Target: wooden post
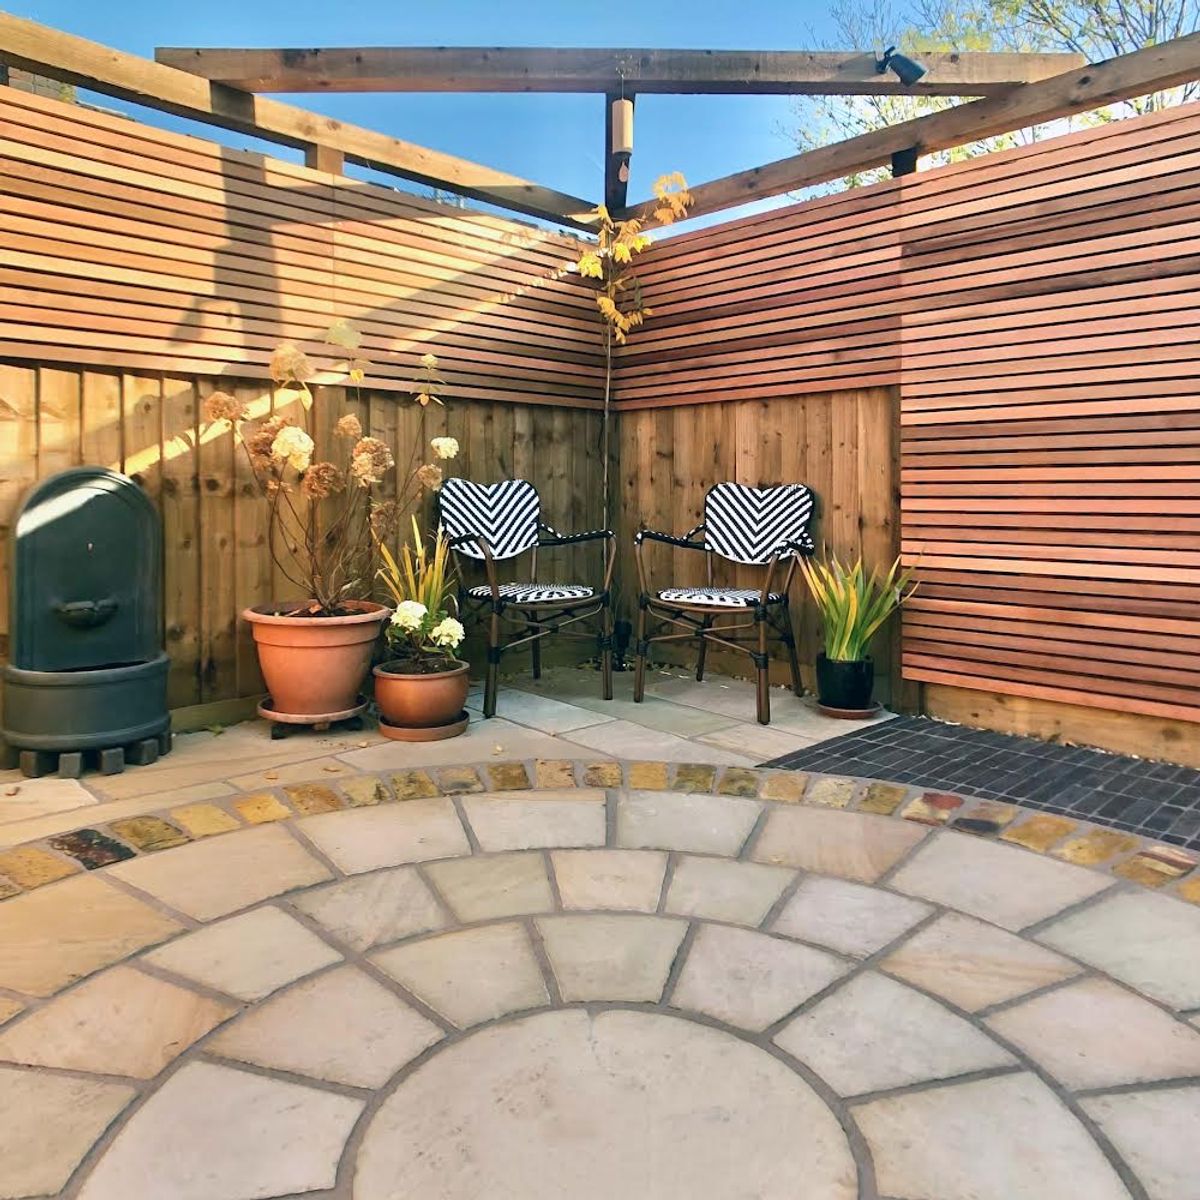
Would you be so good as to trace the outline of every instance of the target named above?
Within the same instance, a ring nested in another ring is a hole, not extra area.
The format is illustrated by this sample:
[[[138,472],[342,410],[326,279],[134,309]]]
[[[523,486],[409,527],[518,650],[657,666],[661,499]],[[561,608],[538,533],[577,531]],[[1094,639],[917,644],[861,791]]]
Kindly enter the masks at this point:
[[[332,174],[343,174],[345,162],[344,153],[338,149],[324,144],[313,144],[305,147],[305,164],[308,168]]]

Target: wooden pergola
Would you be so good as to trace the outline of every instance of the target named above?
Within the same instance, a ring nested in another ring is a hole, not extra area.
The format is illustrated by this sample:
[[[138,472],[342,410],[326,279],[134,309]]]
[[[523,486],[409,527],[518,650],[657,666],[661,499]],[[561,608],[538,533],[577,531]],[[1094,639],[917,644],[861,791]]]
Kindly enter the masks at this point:
[[[612,101],[644,94],[768,94],[847,95],[916,94],[977,98],[955,107],[691,187],[695,217],[885,165],[899,175],[913,170],[920,155],[1179,85],[1200,77],[1200,33],[1093,64],[1071,54],[954,53],[924,56],[925,76],[908,87],[887,70],[876,54],[860,52],[498,48],[159,48],[154,62],[0,12],[0,63],[305,150],[308,165],[337,173],[349,162],[581,230],[592,228],[594,203],[492,168],[270,99],[269,92],[461,92],[594,93],[606,96],[605,203],[618,217],[645,212],[645,203],[627,204],[628,155],[612,153]]]

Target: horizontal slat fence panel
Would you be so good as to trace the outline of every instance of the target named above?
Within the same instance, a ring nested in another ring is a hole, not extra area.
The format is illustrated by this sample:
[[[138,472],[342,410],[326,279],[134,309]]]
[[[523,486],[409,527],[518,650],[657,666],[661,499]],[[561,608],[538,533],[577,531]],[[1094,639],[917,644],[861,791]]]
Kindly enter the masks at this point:
[[[1200,305],[1200,106],[1193,104],[662,240],[639,261],[638,273],[654,315],[621,352],[617,378],[625,441],[657,413],[700,413],[707,406],[759,414],[758,437],[812,438],[803,416],[813,402],[886,386],[899,395],[900,549],[924,582],[903,623],[903,674],[937,696],[967,688],[1186,723],[1200,720],[1200,361],[1195,332]]]
[[[0,356],[31,361],[263,379],[271,348],[285,337],[299,343],[334,383],[345,354],[324,344],[323,335],[335,319],[351,319],[359,329],[373,384],[378,390],[411,392],[421,353],[437,353],[449,394],[471,400],[592,407],[599,403],[603,373],[598,320],[588,286],[567,269],[577,255],[578,242],[519,223],[428,202],[409,195],[148,127],[119,116],[0,87]]]

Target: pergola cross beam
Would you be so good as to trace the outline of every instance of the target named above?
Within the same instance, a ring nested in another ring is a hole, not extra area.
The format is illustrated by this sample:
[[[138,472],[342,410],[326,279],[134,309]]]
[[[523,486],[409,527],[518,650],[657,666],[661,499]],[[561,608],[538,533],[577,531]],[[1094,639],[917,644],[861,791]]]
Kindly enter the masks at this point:
[[[582,230],[592,228],[591,202],[537,184],[505,172],[233,88],[0,11],[0,63],[150,107],[306,150],[310,162],[334,164],[342,160]]]
[[[879,72],[875,55],[858,50],[806,51],[751,51],[635,48],[379,47],[276,48],[268,49],[159,47],[156,61],[250,92],[434,92],[601,93],[646,94],[769,94],[982,96],[999,94],[1018,84],[1048,77],[1083,64],[1083,56],[1066,53],[946,52],[921,56],[928,74],[911,89],[892,74]]]
[[[688,217],[704,215],[887,165],[897,155],[904,157],[933,152],[1166,89],[1200,79],[1200,33],[1195,33],[1012,89],[1002,95],[979,99],[689,188],[694,200]],[[619,212],[618,217],[648,214],[651,201]]]

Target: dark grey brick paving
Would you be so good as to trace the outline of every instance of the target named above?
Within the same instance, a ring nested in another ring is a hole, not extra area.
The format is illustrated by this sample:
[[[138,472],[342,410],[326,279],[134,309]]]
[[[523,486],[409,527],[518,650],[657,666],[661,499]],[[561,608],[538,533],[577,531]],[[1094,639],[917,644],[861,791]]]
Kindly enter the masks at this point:
[[[1005,734],[950,725],[929,718],[904,716],[858,729],[818,745],[789,754],[766,765],[826,773],[871,777],[976,796],[1073,816],[1193,849],[1200,849],[1200,770]]]

